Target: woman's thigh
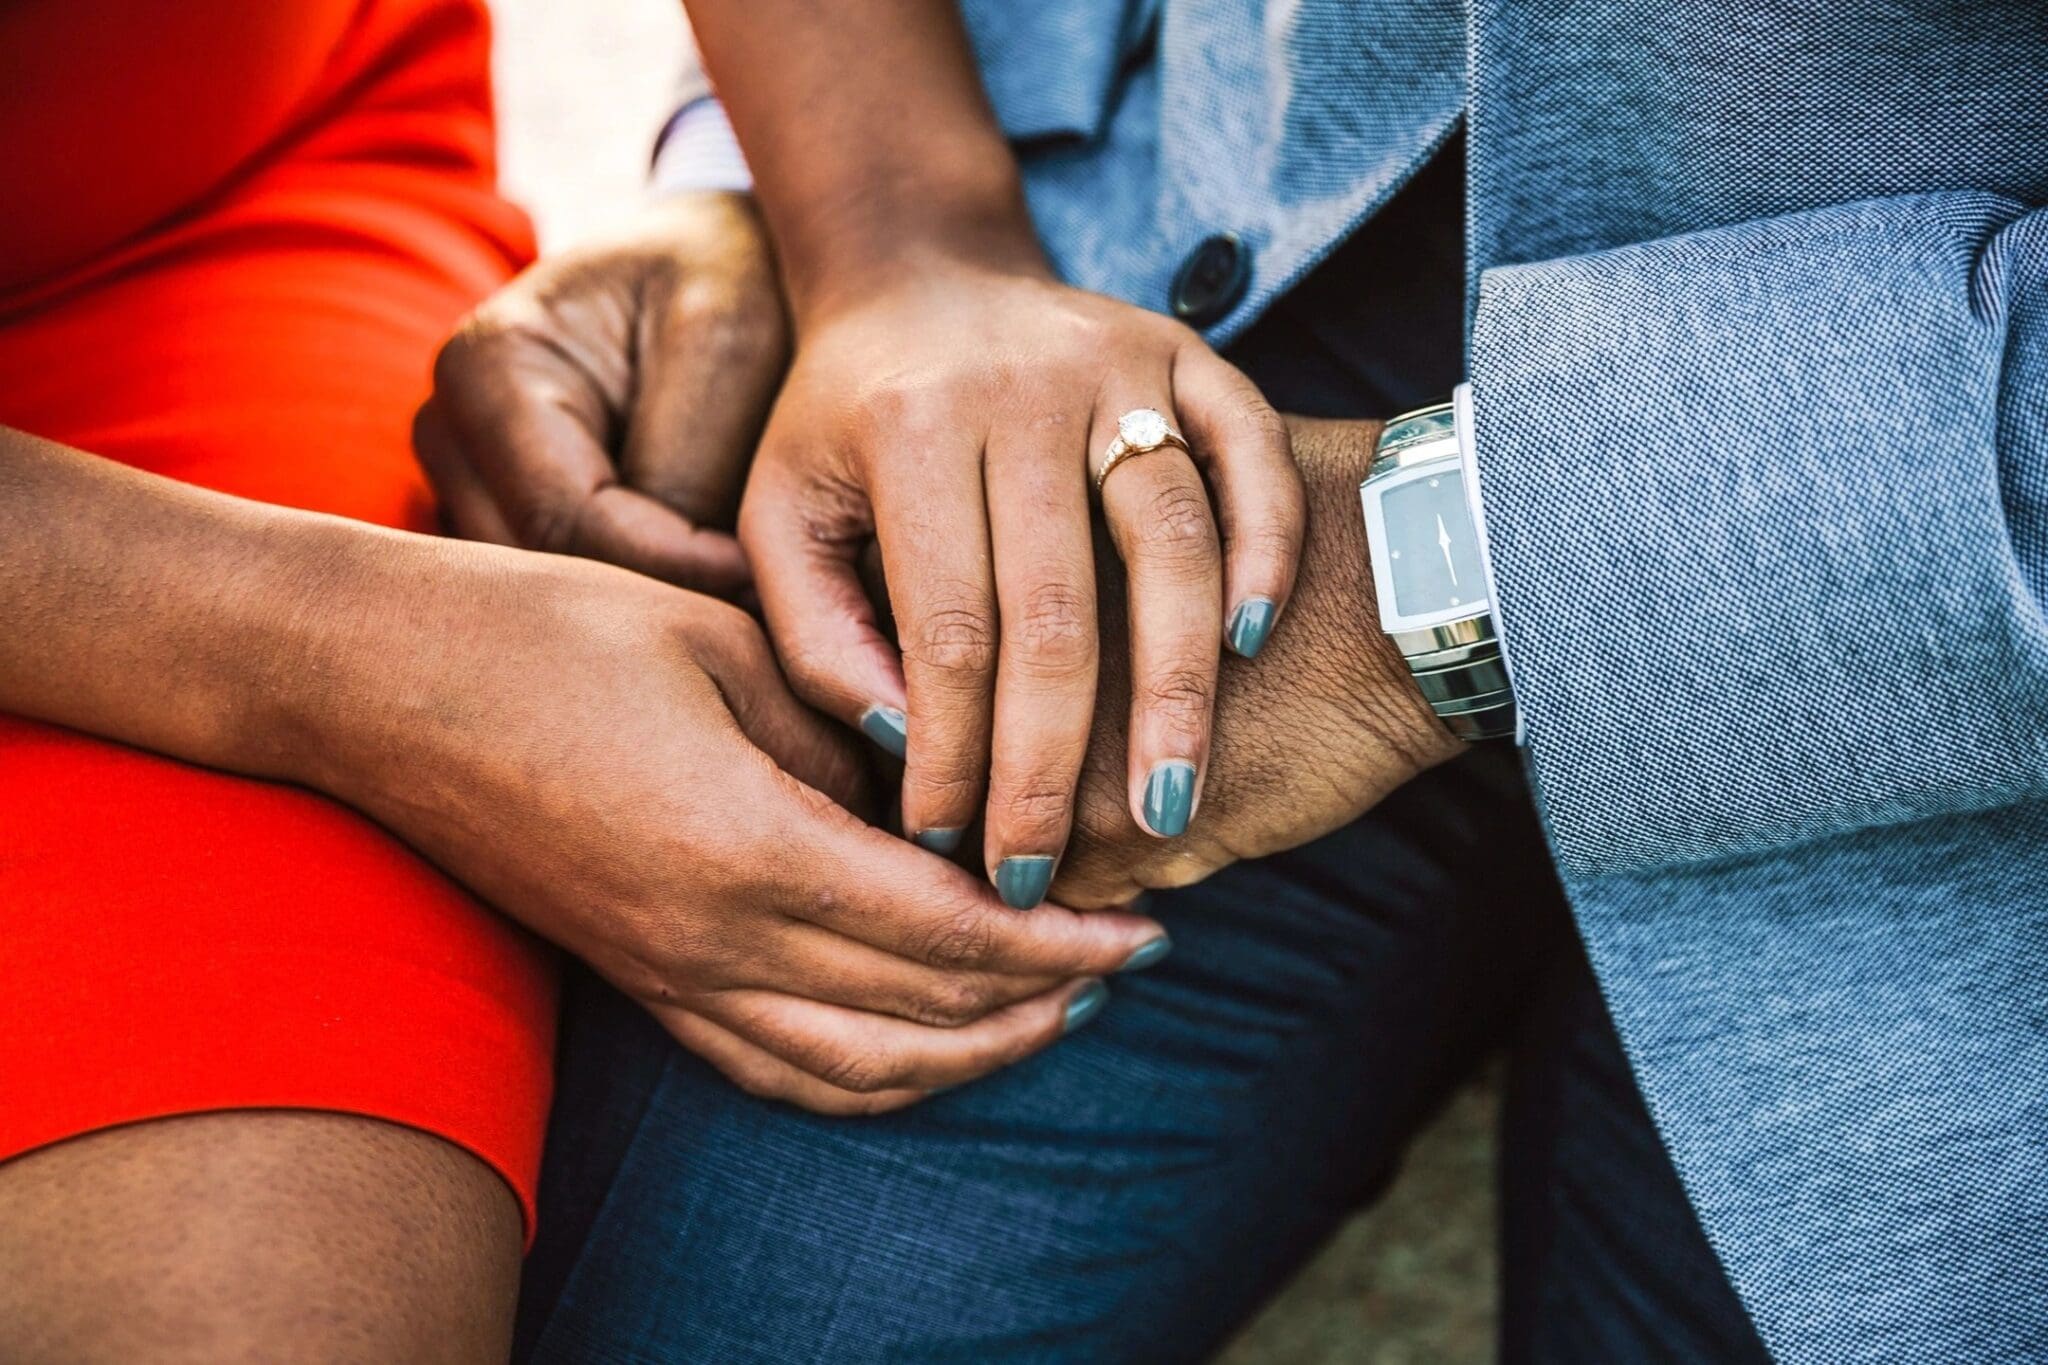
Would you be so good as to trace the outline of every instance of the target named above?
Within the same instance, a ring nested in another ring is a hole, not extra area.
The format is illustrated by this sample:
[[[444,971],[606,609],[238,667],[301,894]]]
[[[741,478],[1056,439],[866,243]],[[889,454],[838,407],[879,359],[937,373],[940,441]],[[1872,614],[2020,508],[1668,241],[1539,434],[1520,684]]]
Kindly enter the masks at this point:
[[[520,1258],[522,1216],[509,1187],[487,1165],[452,1144],[396,1124],[346,1115],[280,1111],[240,1111],[146,1122],[89,1135],[0,1164],[0,1357],[12,1365],[185,1364],[436,1361],[451,1363],[502,1361],[507,1354]]]

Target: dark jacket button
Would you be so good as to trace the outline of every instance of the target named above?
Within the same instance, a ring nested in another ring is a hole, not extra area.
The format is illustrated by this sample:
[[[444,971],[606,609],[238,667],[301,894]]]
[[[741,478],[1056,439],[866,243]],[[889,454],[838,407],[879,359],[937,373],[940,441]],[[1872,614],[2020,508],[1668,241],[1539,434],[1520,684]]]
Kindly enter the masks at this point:
[[[1245,296],[1251,277],[1250,251],[1233,232],[1206,237],[1189,255],[1176,274],[1171,287],[1170,304],[1174,315],[1194,326],[1204,327],[1223,318]]]

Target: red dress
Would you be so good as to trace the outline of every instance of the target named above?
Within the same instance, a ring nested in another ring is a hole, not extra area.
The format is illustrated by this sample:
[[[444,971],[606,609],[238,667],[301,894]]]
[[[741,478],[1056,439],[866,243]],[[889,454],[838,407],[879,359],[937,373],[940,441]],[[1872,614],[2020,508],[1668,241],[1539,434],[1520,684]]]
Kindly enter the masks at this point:
[[[467,309],[531,257],[528,224],[495,190],[486,16],[477,0],[188,0],[18,0],[0,8],[0,422],[124,463],[239,495],[425,531],[435,523],[407,435],[438,344]],[[355,1112],[418,1127],[466,1147],[505,1175],[530,1216],[550,1083],[554,985],[546,952],[365,818],[310,792],[241,779],[0,714],[0,1158],[96,1129],[166,1115],[245,1107]]]

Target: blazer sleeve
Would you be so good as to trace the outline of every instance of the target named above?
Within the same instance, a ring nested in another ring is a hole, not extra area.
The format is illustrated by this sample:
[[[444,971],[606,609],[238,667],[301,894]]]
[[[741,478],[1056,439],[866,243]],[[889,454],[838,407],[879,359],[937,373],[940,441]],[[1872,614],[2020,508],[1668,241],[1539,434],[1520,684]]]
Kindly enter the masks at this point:
[[[2048,213],[1991,194],[1945,193],[1855,203],[1483,274],[1477,297],[1470,368],[1477,459],[1500,617],[1536,783],[1560,863],[1582,877],[1759,852],[1825,835],[2048,796],[2048,322]]]

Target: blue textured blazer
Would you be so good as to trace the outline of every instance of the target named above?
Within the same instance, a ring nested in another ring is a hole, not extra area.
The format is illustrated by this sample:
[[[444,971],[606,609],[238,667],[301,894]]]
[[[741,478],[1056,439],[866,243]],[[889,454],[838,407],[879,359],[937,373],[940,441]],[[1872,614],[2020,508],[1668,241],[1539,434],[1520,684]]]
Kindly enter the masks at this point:
[[[1442,0],[966,0],[995,106],[1021,150],[1041,234],[1076,283],[1163,308],[1175,268],[1206,235],[1237,232],[1253,264],[1249,292],[1208,334],[1224,343],[1381,205],[1463,120],[1469,134],[1470,376],[1499,607],[1527,728],[1528,760],[1559,866],[1648,1101],[1711,1240],[1774,1354],[1785,1361],[2048,1361],[2048,628],[2048,3],[2017,0],[1475,0],[1469,14]]]

